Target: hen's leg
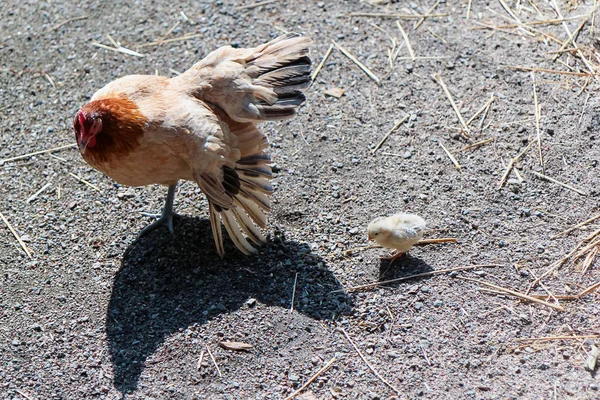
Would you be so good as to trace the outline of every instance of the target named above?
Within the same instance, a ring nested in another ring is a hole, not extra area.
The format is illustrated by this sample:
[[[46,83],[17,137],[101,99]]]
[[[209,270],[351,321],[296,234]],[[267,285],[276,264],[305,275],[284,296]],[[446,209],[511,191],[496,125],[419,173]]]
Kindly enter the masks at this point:
[[[174,233],[173,224],[173,217],[177,215],[173,211],[173,205],[177,184],[169,186],[167,195],[164,207],[162,212],[156,221],[152,223],[140,231],[139,236],[147,235],[146,234],[163,225],[167,227],[170,233]],[[144,214],[149,216],[153,216],[155,215]]]

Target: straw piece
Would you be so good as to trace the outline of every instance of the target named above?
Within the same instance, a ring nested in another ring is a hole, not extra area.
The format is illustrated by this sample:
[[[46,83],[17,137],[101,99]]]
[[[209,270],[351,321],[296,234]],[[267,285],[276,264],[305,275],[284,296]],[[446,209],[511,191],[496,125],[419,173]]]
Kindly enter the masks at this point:
[[[312,74],[311,77],[311,81],[314,81],[323,67],[326,61],[330,55],[335,45],[331,44],[318,66]]]
[[[568,71],[564,71],[548,69],[543,68],[531,67],[519,66],[507,65],[503,68],[518,70],[527,71],[533,71],[549,73],[555,74],[570,75],[575,76],[588,77],[592,75],[589,73],[585,73]]]
[[[423,239],[416,243],[415,245],[425,245],[443,243],[456,243],[458,239],[454,238],[435,238],[433,239]]]
[[[526,152],[527,152],[534,142],[532,141],[531,140],[524,150],[520,152],[517,156],[511,159],[503,176],[499,184],[499,188],[502,188],[514,166]]]
[[[464,147],[457,151],[457,152],[461,152],[475,148],[479,147],[492,142],[496,139],[494,138],[488,138],[488,139],[478,142],[468,145]]]
[[[258,2],[241,6],[235,8],[235,10],[242,10],[254,8],[278,2],[280,0],[266,0],[264,1]]]
[[[468,127],[466,122],[463,117],[454,101],[454,100],[449,90],[443,80],[439,74],[435,73],[433,77],[440,85],[446,95],[452,106],[452,107],[457,115],[459,120],[465,130],[465,134],[468,138],[470,135],[470,131]]]
[[[499,286],[483,281],[476,279],[464,277],[456,277],[463,280],[470,281],[490,287],[494,289],[516,297],[543,305],[554,309],[559,311],[563,311],[565,310],[562,306],[544,301],[526,294],[522,293],[506,288]]]
[[[493,264],[489,264],[487,265],[478,265],[458,267],[427,272],[408,276],[385,281],[376,282],[347,288],[339,290],[332,291],[332,293],[345,291],[349,291],[369,288],[403,281],[421,277],[432,276],[446,273],[456,271],[462,271],[474,269],[479,268],[500,267],[503,265]]]
[[[551,239],[555,239],[556,238],[567,234],[577,229],[594,221],[600,218],[600,214],[598,214],[566,230],[551,237]]]
[[[69,145],[60,146],[58,147],[45,150],[38,151],[14,157],[3,159],[0,160],[0,165],[6,162],[13,161],[25,158],[36,155],[48,153],[56,151],[67,148],[75,147],[78,145],[76,144],[67,144]]]
[[[31,196],[26,200],[26,203],[29,203],[36,199],[39,195],[49,187],[51,186],[51,182],[49,182],[45,185]]]
[[[535,71],[531,71],[531,75],[533,87],[534,102],[535,110],[536,127],[538,148],[539,152],[539,159],[543,174],[545,172],[542,153],[541,134],[540,126],[541,114],[541,106],[539,105],[536,87],[535,80]]]
[[[140,58],[145,56],[144,55],[135,51],[126,48],[121,46],[113,47],[108,46],[100,43],[96,41],[93,41],[91,45],[115,52],[133,56],[140,57]],[[165,44],[166,41],[161,42]]]
[[[68,23],[80,20],[86,19],[89,17],[86,15],[82,16],[81,16],[68,19],[58,24],[51,28],[51,30],[57,30],[61,27]]]
[[[415,55],[411,44],[408,37],[399,20],[397,20],[396,23],[406,44],[411,60],[415,61]]]
[[[373,155],[385,142],[393,132],[399,128],[401,124],[405,122],[409,117],[409,114],[407,114],[399,121],[395,124],[381,140],[372,151]]]
[[[494,93],[492,93],[490,99],[473,115],[470,119],[466,121],[466,125],[469,126],[482,112],[486,111],[497,98],[495,97]]]
[[[511,340],[518,341],[543,341],[566,340],[575,340],[591,338],[600,338],[600,335],[590,334],[592,335],[574,335],[570,336],[566,335],[562,336],[552,336],[532,338],[515,338]]]
[[[349,336],[342,326],[339,328],[363,361],[378,379],[386,385],[386,386],[399,395],[402,393],[385,379],[380,375],[377,371],[366,359],[354,342]]]
[[[93,189],[99,191],[97,192],[101,192],[101,190],[99,188],[83,178],[73,173],[69,172],[67,173],[79,181],[92,188]]]
[[[434,4],[434,5],[430,7],[425,16],[422,18],[414,25],[413,30],[416,31],[421,25],[424,22],[428,15],[430,15],[435,9],[440,4],[441,0],[437,0]]]
[[[569,185],[552,178],[540,173],[533,171],[529,171],[533,174],[541,178],[549,181],[564,187],[577,193],[584,196],[588,195],[584,192]]]
[[[297,395],[308,387],[315,380],[323,373],[327,371],[336,360],[336,357],[334,357],[330,360],[320,369],[303,385],[283,400],[290,400],[297,396]]]
[[[439,142],[439,144],[448,156],[454,165],[456,169],[460,172],[461,172],[461,167],[457,160],[441,142]]]
[[[333,41],[333,44],[347,57],[351,60],[360,68],[372,79],[378,84],[380,84],[380,79],[375,75],[363,64],[344,48],[336,43],[337,42]]]
[[[2,213],[1,211],[0,213],[0,217],[9,229],[10,231],[17,240],[20,245],[29,258],[33,258],[32,255],[27,247],[19,235],[9,222]]]
[[[407,19],[419,19],[435,17],[441,17],[448,16],[448,13],[438,14],[426,14],[422,15],[416,14],[410,14],[388,13],[373,13],[354,12],[346,15],[349,17],[377,17],[384,18]]]

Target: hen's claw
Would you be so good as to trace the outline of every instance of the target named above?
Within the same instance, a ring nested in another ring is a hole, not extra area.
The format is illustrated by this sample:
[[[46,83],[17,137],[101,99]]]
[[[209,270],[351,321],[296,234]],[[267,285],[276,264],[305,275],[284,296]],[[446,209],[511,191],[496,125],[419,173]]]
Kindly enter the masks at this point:
[[[148,213],[141,213],[143,215],[156,218],[157,216],[158,219],[141,230],[137,237],[141,237],[161,226],[166,226],[171,234],[174,234],[173,221],[173,217],[178,217],[180,216],[173,211],[173,204],[175,193],[176,188],[176,184],[169,187],[167,196],[163,210],[160,215]]]

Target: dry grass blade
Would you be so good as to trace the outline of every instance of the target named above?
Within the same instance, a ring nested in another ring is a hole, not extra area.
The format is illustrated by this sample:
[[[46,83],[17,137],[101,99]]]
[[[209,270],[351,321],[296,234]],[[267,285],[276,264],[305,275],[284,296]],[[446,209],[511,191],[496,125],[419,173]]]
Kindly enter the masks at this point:
[[[538,148],[539,152],[539,159],[543,174],[545,172],[542,153],[541,134],[540,126],[541,114],[541,108],[538,101],[537,91],[536,87],[535,78],[535,71],[531,71],[531,75],[533,87],[534,102],[535,112],[536,128]]]
[[[372,154],[374,154],[387,140],[391,134],[395,131],[409,118],[409,114],[407,114],[399,121],[395,124],[381,140],[372,151]]]
[[[581,195],[586,196],[588,195],[584,192],[569,185],[552,178],[540,173],[534,171],[530,171],[530,172],[538,177],[559,185],[575,192]]]
[[[357,59],[349,52],[343,47],[339,45],[334,41],[333,40],[333,44],[347,57],[352,61],[360,68],[372,79],[378,84],[380,84],[380,81],[378,77],[374,74],[363,64]]]
[[[558,311],[564,311],[564,308],[558,304],[553,304],[545,301],[517,291],[492,284],[488,282],[483,281],[476,279],[464,277],[457,277],[457,278],[487,286],[496,290],[519,298],[525,300],[543,305],[554,309]]]
[[[597,289],[600,288],[600,282],[597,283],[584,290],[580,293],[579,293],[578,297],[581,297],[591,293]]]
[[[472,0],[468,0],[467,10],[466,15],[466,20],[468,20],[470,19],[470,15],[472,7]]]
[[[566,49],[569,44],[570,43],[577,39],[577,37],[582,28],[585,26],[588,21],[588,19],[584,19],[577,28],[572,34],[567,41],[564,42],[564,43],[556,53],[554,57],[553,56],[553,61],[557,61],[555,60],[562,55],[564,50]]]
[[[99,188],[83,178],[73,173],[69,172],[67,173],[79,181],[90,187],[95,190],[99,192],[101,192],[101,190]]]
[[[468,145],[464,147],[457,151],[457,152],[461,152],[465,151],[482,146],[489,143],[493,142],[496,139],[494,138],[490,138],[485,140]]]
[[[63,149],[75,147],[78,145],[76,144],[67,144],[69,145],[60,146],[58,147],[45,150],[38,151],[22,155],[9,158],[3,159],[0,160],[0,165],[6,162],[22,159],[36,155],[42,154],[49,153]]]
[[[413,29],[415,31],[420,27],[427,17],[427,15],[430,15],[437,7],[440,4],[441,0],[437,0],[428,10],[425,16],[418,21],[414,26]]]
[[[600,214],[598,214],[566,230],[562,232],[551,237],[551,239],[555,239],[556,238],[567,234],[594,221],[598,219],[600,219]]]
[[[296,273],[294,281],[292,294],[290,311],[293,311],[294,309],[294,305],[296,290],[297,281],[298,275],[300,273]]]
[[[202,350],[197,363],[196,370],[199,371],[201,369],[203,360],[204,358],[205,352],[206,351]]]
[[[32,255],[20,236],[13,227],[3,214],[4,213],[0,212],[0,217],[13,235],[29,258],[33,258]]]
[[[222,341],[223,342],[219,342],[219,346],[224,349],[226,350],[235,351],[249,351],[254,347],[250,344],[249,344],[242,342]]]
[[[452,268],[432,271],[408,276],[385,281],[376,282],[374,283],[356,286],[334,291],[332,293],[344,291],[348,291],[357,290],[381,286],[383,285],[400,282],[416,278],[436,275],[443,274],[455,271],[463,271],[481,268],[501,267],[501,265],[495,264],[490,264],[488,265],[478,265],[459,267]]]
[[[366,359],[354,342],[343,328],[344,327],[339,328],[363,361],[378,379],[381,381],[388,387],[397,394],[400,395],[400,391],[392,385],[375,370],[375,369]]]
[[[335,45],[331,44],[318,66],[313,72],[311,76],[311,81],[314,81],[323,67],[325,63],[330,55]]]
[[[157,40],[159,47],[163,42],[181,23],[182,22],[178,21],[167,31],[167,33]]]
[[[254,8],[275,3],[279,1],[280,0],[267,0],[259,2],[258,2],[241,6],[235,8],[237,11],[242,10]]]
[[[595,259],[595,258],[598,253],[598,248],[599,250],[598,244],[595,245],[587,255],[584,261],[583,262],[582,267],[581,274],[585,274],[592,264]]]
[[[452,162],[457,170],[460,172],[461,172],[461,167],[457,160],[456,159],[444,145],[440,142],[439,144],[445,152]]]
[[[505,0],[499,0],[499,1],[502,6],[513,19],[518,23],[519,27],[520,28],[525,32],[531,36],[534,36],[529,30],[527,26],[520,20],[512,10],[504,1]]]
[[[439,83],[442,88],[457,116],[464,129],[466,137],[470,137],[470,133],[469,129],[460,111],[455,103],[453,98],[448,88],[439,74],[435,73],[432,77]]]
[[[408,37],[399,20],[397,20],[396,23],[404,40],[407,47],[407,49],[411,58],[411,60],[415,61],[415,55],[412,46]]]
[[[336,358],[334,357],[330,360],[320,369],[304,384],[298,389],[283,400],[290,400],[297,396],[299,394],[304,390],[322,374],[327,371],[336,360]]]
[[[558,74],[575,76],[588,77],[592,74],[579,72],[565,71],[555,70],[542,68],[521,66],[505,65],[504,68],[516,70],[529,71],[534,71],[554,74]]]

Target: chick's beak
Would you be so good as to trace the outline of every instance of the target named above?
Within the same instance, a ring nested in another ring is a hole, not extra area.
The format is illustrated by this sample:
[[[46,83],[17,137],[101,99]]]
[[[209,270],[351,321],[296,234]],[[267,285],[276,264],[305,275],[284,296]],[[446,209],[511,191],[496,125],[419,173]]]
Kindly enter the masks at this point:
[[[368,236],[368,240],[373,240],[373,237],[369,231]]]

